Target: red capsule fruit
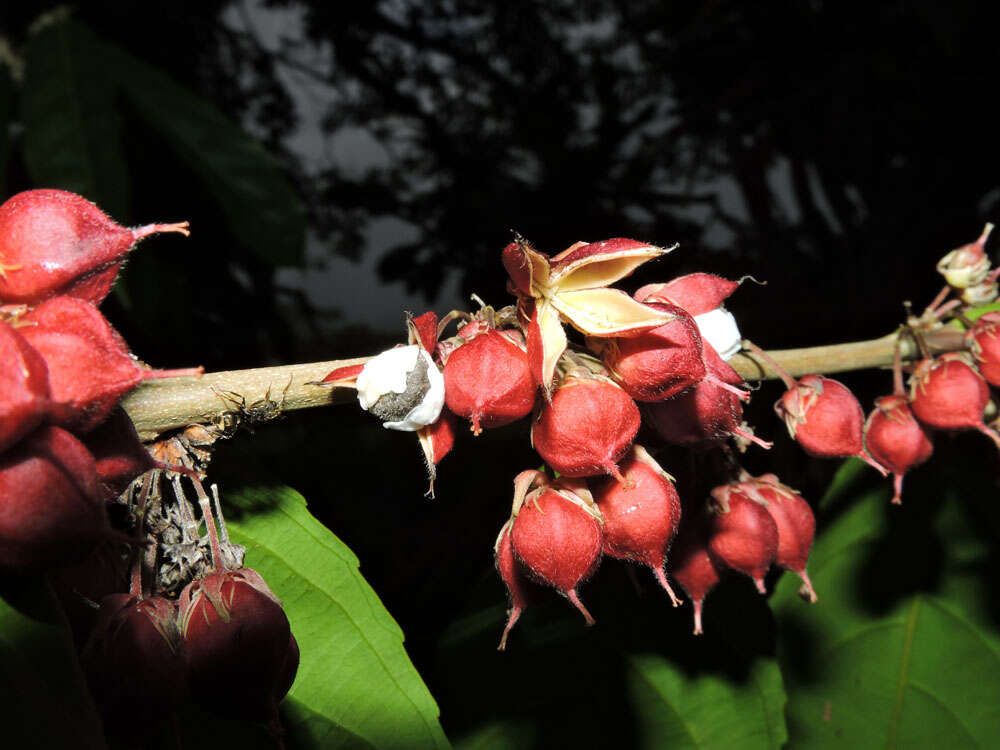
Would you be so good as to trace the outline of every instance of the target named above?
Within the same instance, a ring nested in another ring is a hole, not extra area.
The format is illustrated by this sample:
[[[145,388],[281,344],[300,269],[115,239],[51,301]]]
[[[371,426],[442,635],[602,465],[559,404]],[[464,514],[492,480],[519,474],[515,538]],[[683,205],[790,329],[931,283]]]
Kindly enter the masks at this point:
[[[649,284],[638,289],[633,297],[641,302],[661,302],[679,306],[694,316],[705,314],[721,306],[724,302],[739,286],[741,282],[728,280],[712,274],[700,272],[682,276],[665,283]]]
[[[772,474],[766,474],[756,478],[748,478],[739,484],[749,494],[765,502],[764,507],[777,525],[778,543],[775,564],[799,575],[803,582],[800,594],[810,602],[815,603],[817,598],[806,568],[815,533],[815,517],[810,506],[800,494],[782,483]]]
[[[68,620],[75,644],[82,649],[95,625],[101,600],[108,595],[122,592],[130,586],[121,545],[113,541],[97,544],[85,557],[68,565],[50,571],[47,577]]]
[[[86,432],[94,428],[106,418],[123,395],[144,380],[179,375],[198,375],[201,368],[177,370],[153,370],[140,363],[129,351],[123,339],[92,304],[72,297],[56,297],[41,304],[22,317],[25,324],[22,334],[44,359],[47,366],[52,399],[60,403],[61,414],[54,422],[78,432]]]
[[[577,587],[594,572],[600,563],[603,539],[600,516],[584,486],[572,490],[570,484],[558,481],[552,485],[540,487],[527,494],[514,515],[510,533],[514,554],[533,578],[556,589],[570,600],[583,615],[589,626],[595,621],[578,597]]]
[[[568,377],[554,394],[551,401],[543,405],[538,419],[532,426],[531,435],[533,447],[554,470],[567,477],[581,477],[608,474],[624,482],[617,463],[627,452],[639,429],[641,418],[638,408],[630,396],[609,380],[596,378]]]
[[[515,342],[506,331],[489,330],[476,336],[450,353],[443,371],[446,403],[453,413],[470,421],[473,433],[477,435],[484,429],[505,425],[529,415],[534,405],[537,387],[530,370],[526,349]]]
[[[0,456],[0,568],[8,570],[43,570],[68,563],[84,556],[100,541],[111,535],[100,490],[94,459],[84,445],[70,433],[57,427],[47,426],[38,429]]]
[[[686,515],[671,550],[670,559],[670,574],[682,587],[692,602],[694,611],[694,635],[703,634],[702,616],[704,600],[708,594],[720,580],[718,568],[709,555],[707,533],[702,521],[694,519],[689,520]]]
[[[152,224],[132,229],[119,226],[95,205],[79,195],[61,190],[41,189],[22,192],[8,199],[0,208],[0,298],[6,302],[35,304],[57,295],[70,295],[98,305],[107,295],[126,256],[141,239],[156,233],[175,232],[188,235],[188,223]]]
[[[926,429],[916,418],[909,404],[909,399],[902,395],[890,395],[876,399],[875,407],[868,417],[864,430],[864,438],[867,451],[880,463],[893,473],[894,489],[893,504],[900,504],[904,476],[911,468],[928,460],[933,451],[933,445]]]
[[[680,604],[666,577],[664,568],[668,551],[676,534],[681,516],[681,505],[673,480],[641,446],[636,445],[620,467],[626,483],[610,479],[599,486],[594,492],[594,499],[604,519],[603,536],[603,553],[617,559],[636,561],[649,567],[676,607]]]
[[[717,486],[711,493],[713,500],[709,531],[709,552],[716,564],[744,573],[752,579],[761,593],[766,593],[764,577],[776,558],[778,550],[778,531],[776,523],[762,503],[754,499],[736,484]]]
[[[211,545],[213,571],[203,578],[186,585],[179,598],[178,624],[184,643],[189,689],[198,701],[223,716],[265,723],[277,738],[281,734],[277,706],[293,682],[298,665],[299,651],[280,601],[257,572],[249,568],[227,569],[209,500],[200,482],[194,480]]]
[[[185,697],[185,666],[180,635],[177,625],[175,603],[162,597],[141,598],[127,593],[116,593],[102,599],[95,626],[81,655],[81,661],[90,689],[107,728],[116,736],[133,739],[137,733],[146,732],[167,719],[172,711],[182,703]]]
[[[865,416],[861,406],[854,394],[839,381],[816,374],[808,374],[796,380],[764,351],[750,342],[745,342],[747,347],[772,367],[781,378],[788,390],[774,405],[775,413],[784,421],[789,434],[808,455],[821,458],[858,457],[886,476],[887,470],[864,451],[863,431]]]
[[[966,342],[974,358],[979,372],[986,381],[994,386],[1000,386],[1000,312],[991,312],[983,315],[979,318],[966,334]]]
[[[633,398],[639,401],[655,402],[669,398],[701,381],[706,375],[706,368],[702,353],[702,339],[694,319],[683,309],[674,305],[650,304],[649,306],[676,316],[672,321],[660,327],[633,336],[590,340],[591,345],[599,348],[604,363],[619,385]]]
[[[44,359],[15,328],[0,319],[0,454],[39,426],[49,413],[51,405],[48,372]]]
[[[647,419],[663,440],[671,444],[690,446],[715,443],[734,437],[752,442],[765,449],[771,448],[771,443],[758,438],[743,425],[741,399],[732,391],[744,381],[718,354],[707,342],[702,349],[708,372],[715,377],[704,379],[693,387],[667,400],[644,406]]]
[[[504,628],[498,650],[505,650],[508,637],[510,632],[531,600],[531,583],[522,565],[515,558],[511,541],[510,529],[513,522],[509,521],[503,525],[494,547],[496,568],[507,589],[511,606],[508,611],[508,618]]]
[[[923,423],[933,428],[945,430],[959,430],[974,429],[984,433],[1000,447],[1000,436],[983,422],[983,413],[989,401],[990,396],[988,384],[975,368],[970,355],[965,352],[949,352],[934,358],[927,358],[921,361],[914,371],[910,383],[910,404],[914,414]]]
[[[859,402],[850,390],[838,381],[818,375],[806,375],[798,380],[775,405],[775,412],[784,420],[790,436],[797,441],[806,453],[815,457],[828,458],[857,456],[884,474],[886,470],[865,452],[863,442],[864,414]]]
[[[278,599],[255,570],[245,568],[233,571],[216,571],[186,587],[180,597],[179,623],[186,653],[187,671],[191,692],[198,701],[227,717],[266,722],[276,727],[278,702],[284,697],[289,681],[286,674],[293,644],[289,622]]]

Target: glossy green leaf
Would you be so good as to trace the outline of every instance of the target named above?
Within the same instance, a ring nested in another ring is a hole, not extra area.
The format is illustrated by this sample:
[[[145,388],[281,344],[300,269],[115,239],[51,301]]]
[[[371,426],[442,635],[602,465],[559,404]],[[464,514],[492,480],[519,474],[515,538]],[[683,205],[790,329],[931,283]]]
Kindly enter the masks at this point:
[[[86,691],[66,627],[30,618],[0,597],[0,725],[2,729],[3,747],[61,750],[68,747],[94,750],[105,747],[100,722]],[[42,601],[43,609],[55,612],[46,589],[35,592]]]
[[[823,515],[833,519],[817,541],[808,567],[820,600],[814,607],[797,600],[794,576],[783,578],[771,603],[779,624],[778,641],[790,697],[787,713],[792,747],[989,747],[1000,737],[1000,640],[996,613],[988,607],[996,589],[996,571],[990,562],[997,539],[996,487],[974,462],[938,456],[908,477],[901,508],[889,505],[889,486],[853,461],[844,466],[822,505]]]
[[[419,748],[448,747],[448,742],[438,722],[438,708],[403,647],[403,634],[358,570],[359,561],[343,543],[309,514],[304,499],[291,489],[280,487],[253,487],[230,493],[227,500],[243,512],[229,514],[226,520],[233,540],[247,547],[246,564],[261,573],[282,601],[301,651],[301,661],[296,680],[283,706],[282,716],[291,748]]]
[[[125,99],[132,104],[146,126],[159,135],[194,175],[202,181],[216,201],[231,231],[241,246],[268,264],[276,266],[300,265],[304,259],[305,225],[304,205],[293,189],[281,164],[247,133],[221,113],[212,103],[177,83],[163,72],[117,48],[109,48],[110,70]]]
[[[37,187],[60,188],[78,193],[95,202],[112,217],[121,220],[128,215],[129,180],[122,149],[121,128],[113,85],[107,74],[108,62],[104,46],[85,27],[70,21],[62,21],[48,25],[28,40],[25,52],[25,75],[21,98],[25,160],[32,180]]]
[[[585,628],[579,615],[559,596],[527,610],[510,637],[507,651],[498,653],[496,647],[505,618],[503,604],[481,609],[454,623],[441,640],[439,668],[428,678],[459,748],[585,747],[690,748],[780,748],[786,739],[784,716],[785,697],[780,670],[771,652],[770,617],[764,601],[747,583],[735,580],[715,592],[706,611],[706,636],[692,636],[690,608],[673,609],[661,591],[637,567],[636,574],[647,590],[638,598],[620,563],[607,560],[597,578],[581,590],[598,623],[594,628]],[[483,582],[484,598],[487,589],[502,600],[502,589],[492,580]],[[726,625],[735,619],[742,623],[741,633]]]

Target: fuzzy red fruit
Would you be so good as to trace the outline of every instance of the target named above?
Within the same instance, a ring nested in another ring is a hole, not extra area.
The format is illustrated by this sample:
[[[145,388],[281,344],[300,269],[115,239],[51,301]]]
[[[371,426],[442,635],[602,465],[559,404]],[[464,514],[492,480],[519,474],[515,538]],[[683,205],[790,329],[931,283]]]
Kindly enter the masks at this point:
[[[298,649],[292,636],[288,620],[279,601],[256,571],[244,568],[234,571],[216,571],[186,587],[180,597],[179,625],[184,641],[189,683],[192,694],[199,702],[224,716],[267,723],[272,727],[277,727],[277,706],[290,685],[288,674],[291,659],[297,661]]]
[[[110,501],[122,494],[135,479],[147,471],[164,465],[154,460],[142,443],[131,420],[123,409],[117,407],[103,423],[84,437],[83,441],[94,457],[104,499]]]
[[[639,410],[632,398],[620,388],[608,380],[594,378],[568,377],[541,410],[538,420],[533,424],[531,434],[533,447],[552,468],[564,476],[579,477],[609,474],[622,481],[617,462],[624,456],[638,432],[641,420]]]
[[[734,282],[712,274],[700,272],[683,276],[666,283],[651,284],[641,287],[634,295],[635,299],[641,302],[662,302],[680,306],[693,316],[701,315],[719,307],[740,285],[739,281]]]
[[[919,363],[912,376],[910,384],[910,403],[914,414],[923,423],[934,428],[946,430],[976,429],[987,435],[1000,447],[1000,435],[983,423],[983,412],[987,405],[990,397],[988,384],[971,363],[971,356],[964,352],[949,352],[934,358],[926,358]]]
[[[703,347],[703,354],[711,379],[706,378],[693,387],[667,400],[644,406],[647,419],[664,441],[672,444],[689,446],[723,441],[731,437],[738,437],[755,443],[766,449],[771,447],[770,443],[757,438],[742,425],[742,406],[738,397],[734,392],[735,387],[744,383],[742,379],[707,342]]]
[[[651,304],[647,305],[676,316],[670,323],[634,336],[594,340],[595,345],[602,349],[601,356],[615,379],[628,394],[636,400],[653,402],[664,400],[700,382],[707,374],[702,352],[702,339],[694,319],[683,309],[673,305]]]
[[[95,626],[81,656],[81,662],[92,694],[104,721],[106,730],[122,738],[133,738],[137,732],[147,731],[167,719],[171,711],[183,702],[185,695],[185,674],[181,640],[176,621],[176,608],[173,602],[161,597],[137,598],[129,593],[107,595],[102,601]]]
[[[56,297],[38,306],[24,316],[23,335],[44,359],[48,369],[50,387],[53,400],[59,402],[62,412],[56,423],[78,432],[86,432],[94,428],[106,418],[122,396],[142,381],[153,378],[199,374],[201,369],[171,370],[153,370],[143,365],[131,355],[125,342],[91,303],[69,297]]]
[[[603,553],[617,559],[632,560],[648,566],[677,607],[680,603],[669,584],[664,569],[668,550],[676,534],[681,515],[680,501],[672,479],[641,446],[634,446],[630,455],[622,464],[621,471],[626,480],[624,484],[611,478],[594,491],[594,499],[604,519]]]
[[[0,568],[19,570],[47,569],[79,559],[110,533],[93,458],[84,445],[68,432],[56,427],[46,426],[37,430],[0,456]]]
[[[569,599],[583,615],[588,625],[593,624],[593,619],[578,597],[577,586],[595,571],[600,562],[603,542],[601,524],[594,511],[588,509],[583,501],[576,502],[555,489],[543,488],[527,497],[514,519],[510,531],[512,545],[515,556],[536,579],[553,587]]]
[[[813,374],[798,379],[775,404],[775,412],[784,420],[790,436],[797,441],[806,453],[815,457],[828,458],[856,456],[886,475],[886,470],[865,452],[863,442],[864,414],[860,404],[851,391],[839,381]]]
[[[906,396],[890,395],[876,399],[875,407],[868,417],[864,430],[865,449],[879,462],[894,474],[894,489],[893,504],[901,504],[903,477],[911,468],[926,461],[934,450],[929,434],[915,417]]]
[[[47,368],[43,358],[18,331],[6,322],[0,321],[0,454],[36,428],[50,411],[50,393]]]
[[[530,370],[526,350],[517,344],[504,332],[492,330],[477,335],[470,341],[460,346],[449,355],[443,371],[447,407],[455,414],[471,421],[471,429],[477,436],[483,429],[505,425],[529,415],[534,405],[537,387]]]
[[[687,516],[681,525],[678,535],[671,549],[670,562],[670,574],[682,587],[692,602],[694,610],[694,635],[703,634],[702,617],[704,599],[711,590],[720,580],[718,571],[708,552],[708,543],[704,523],[694,520],[688,521]]]
[[[716,564],[724,566],[745,574],[753,580],[761,594],[766,593],[764,578],[768,570],[775,561],[778,549],[778,530],[774,520],[762,504],[748,495],[737,485],[719,486],[712,491],[713,502],[709,533],[709,552]]]
[[[128,589],[129,583],[125,562],[119,544],[112,542],[98,544],[93,550],[80,560],[49,572],[48,579],[68,620],[76,645],[82,649],[97,620],[99,604],[104,597]]]
[[[799,575],[803,582],[800,594],[813,604],[817,598],[806,568],[815,533],[815,518],[811,508],[804,498],[794,490],[783,484],[771,473],[752,479],[748,479],[741,483],[750,494],[754,494],[766,503],[765,507],[777,526],[778,542],[775,564]]]
[[[495,566],[508,591],[511,606],[508,612],[508,618],[504,628],[498,650],[505,650],[508,637],[510,632],[529,603],[531,598],[531,584],[522,566],[515,558],[511,541],[510,529],[512,524],[509,520],[502,528],[495,544]]]
[[[57,295],[69,295],[97,304],[104,299],[114,282],[125,257],[138,241],[152,234],[167,232],[189,233],[187,222],[171,224],[153,224],[131,229],[119,226],[92,203],[76,194],[60,190],[42,189],[19,193],[0,206],[0,299],[9,302],[34,304]]]
[[[988,383],[995,386],[1000,386],[1000,312],[990,312],[981,316],[966,334],[966,342],[975,359],[979,372]]]

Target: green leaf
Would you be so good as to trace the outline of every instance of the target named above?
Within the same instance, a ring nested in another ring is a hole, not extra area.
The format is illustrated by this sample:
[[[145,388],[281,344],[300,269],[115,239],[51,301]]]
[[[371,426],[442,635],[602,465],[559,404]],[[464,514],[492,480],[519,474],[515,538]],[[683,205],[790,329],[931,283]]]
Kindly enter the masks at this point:
[[[231,231],[241,245],[267,263],[276,266],[301,265],[304,259],[305,227],[305,207],[293,189],[280,162],[207,100],[175,82],[166,74],[119,49],[109,47],[110,67],[108,71],[148,127],[160,135],[180,160],[203,182],[217,202]]]
[[[13,748],[75,748],[96,749],[105,747],[101,725],[83,683],[67,628],[30,618],[0,598],[0,725],[3,729],[3,746]],[[41,597],[44,611],[55,612],[55,606],[47,589],[40,588],[35,598]]]
[[[283,706],[283,718],[291,747],[329,748],[350,747],[377,748],[417,748],[448,747],[448,742],[438,722],[438,708],[403,648],[403,633],[358,570],[359,562],[350,550],[307,511],[305,501],[299,494],[286,487],[255,487],[229,493],[227,500],[242,510],[239,514],[228,513],[227,524],[234,541],[247,546],[246,564],[259,572],[283,602],[301,652],[301,662],[294,686]]]
[[[635,568],[646,595],[638,598],[620,562],[607,560],[596,579],[581,591],[598,623],[593,629],[584,628],[579,614],[558,596],[527,610],[513,632],[504,653],[495,651],[505,617],[503,604],[476,610],[454,623],[441,639],[439,667],[428,678],[460,748],[586,747],[685,748],[780,748],[786,740],[784,717],[785,696],[780,671],[771,652],[770,619],[766,604],[747,582],[735,580],[713,593],[706,611],[706,636],[692,636],[690,607],[674,609],[643,568]],[[502,600],[503,592],[494,575],[483,586],[483,600]],[[738,634],[728,625],[736,619],[742,624]]]
[[[0,63],[0,203],[7,198],[5,187],[6,182],[7,162],[9,157],[10,141],[10,125],[14,118],[14,86],[8,66]]]
[[[939,457],[907,477],[903,507],[891,507],[889,482],[878,482],[855,461],[844,466],[820,507],[832,521],[816,542],[808,567],[820,600],[812,607],[796,599],[797,580],[789,574],[781,582],[771,603],[779,624],[778,643],[790,697],[787,713],[792,747],[956,747],[993,746],[1000,733],[1000,645],[996,616],[987,609],[996,587],[996,573],[990,562],[997,534],[996,489],[975,462],[958,457]]]
[[[108,63],[103,45],[84,27],[69,20],[50,24],[28,40],[25,52],[25,75],[21,98],[24,129],[24,156],[32,180],[38,187],[59,188],[78,193],[95,202],[111,216],[120,219],[128,216],[129,179],[122,149],[121,126],[112,83],[107,74]]]

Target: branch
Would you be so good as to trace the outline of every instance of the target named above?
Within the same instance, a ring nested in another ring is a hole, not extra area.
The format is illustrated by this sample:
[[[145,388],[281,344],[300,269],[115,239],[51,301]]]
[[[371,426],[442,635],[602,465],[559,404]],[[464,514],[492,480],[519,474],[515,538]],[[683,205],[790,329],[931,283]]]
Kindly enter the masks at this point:
[[[351,359],[211,373],[198,377],[181,377],[150,380],[141,384],[126,396],[122,403],[143,440],[152,440],[164,432],[194,424],[211,423],[226,413],[238,411],[240,405],[250,406],[267,398],[281,405],[281,412],[346,403],[354,400],[354,389],[313,385],[335,368],[366,362],[369,356]],[[815,373],[826,374],[863,369],[892,366],[897,334],[893,333],[877,339],[841,344],[768,352],[772,357],[793,376]],[[737,372],[747,380],[776,379],[778,374],[751,353],[744,352],[734,356],[729,362]],[[928,347],[934,353],[964,348],[963,333],[958,329],[943,328],[923,335]],[[911,338],[907,337],[900,342],[903,360],[912,360],[920,355]]]

